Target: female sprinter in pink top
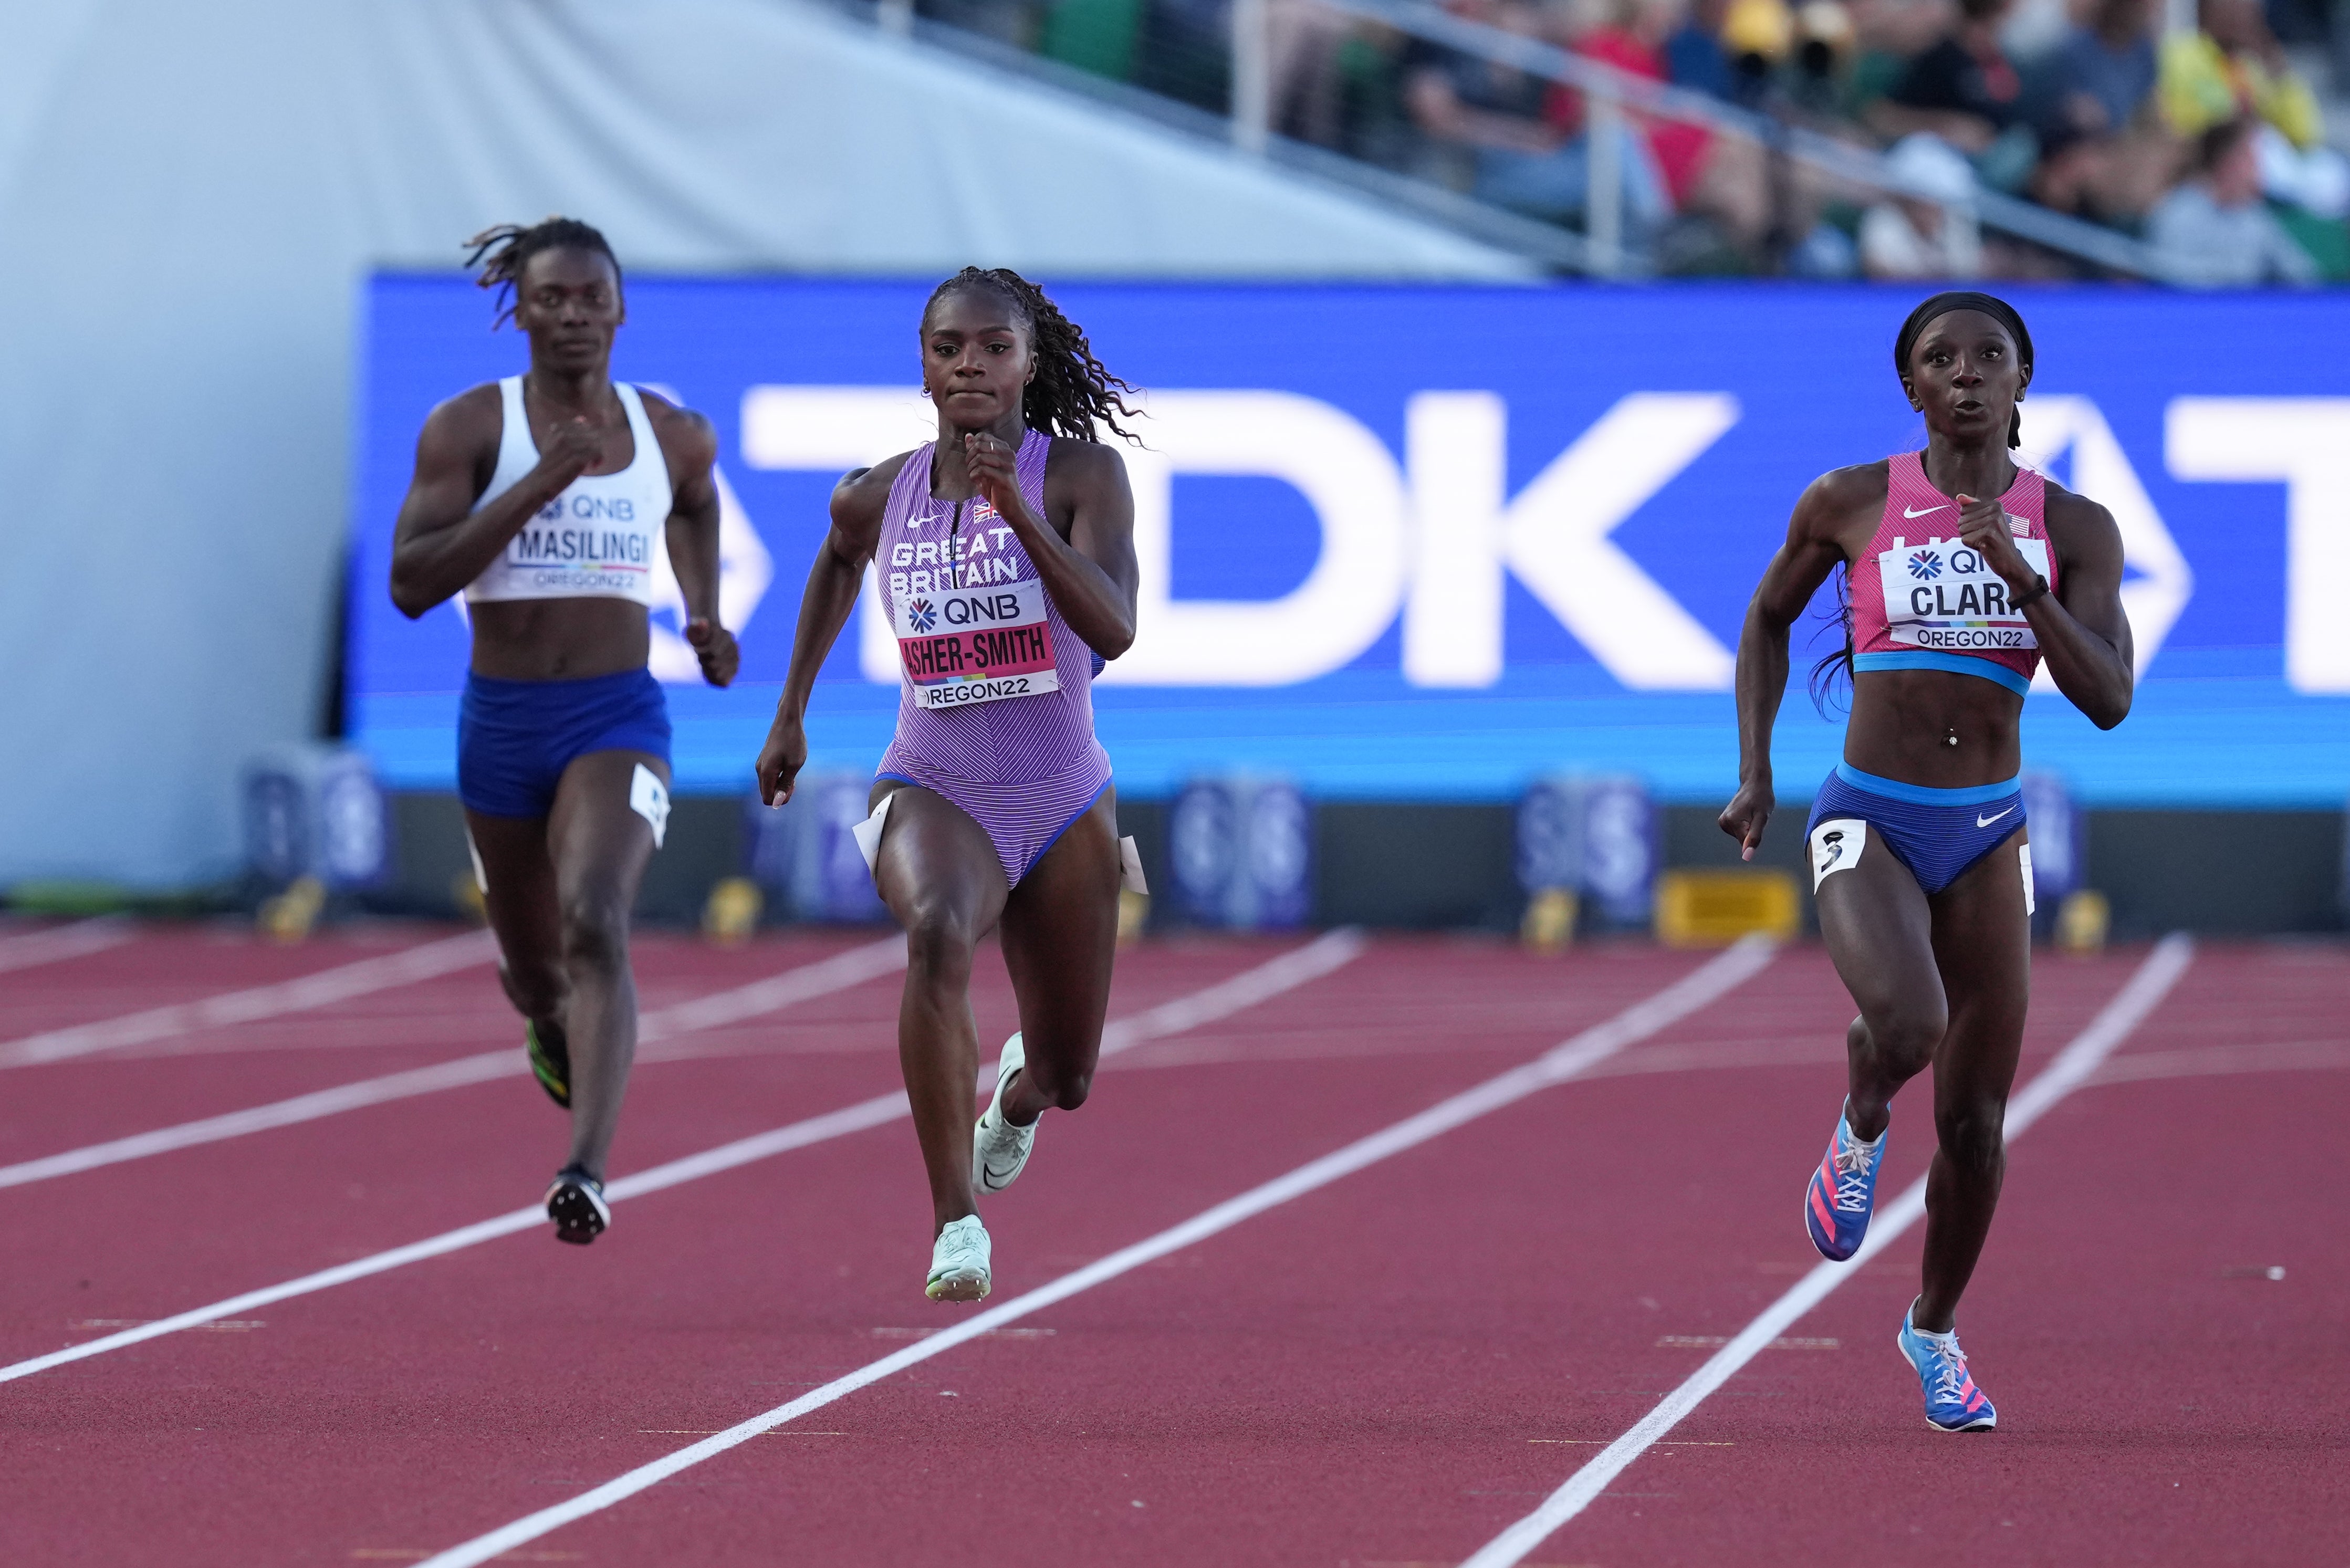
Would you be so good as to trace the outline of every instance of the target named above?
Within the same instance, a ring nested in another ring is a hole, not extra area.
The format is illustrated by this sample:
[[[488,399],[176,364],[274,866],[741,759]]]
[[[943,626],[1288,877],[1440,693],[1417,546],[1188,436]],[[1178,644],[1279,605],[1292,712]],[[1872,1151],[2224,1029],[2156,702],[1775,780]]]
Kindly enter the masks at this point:
[[[1133,505],[1122,461],[1098,441],[1097,429],[1132,412],[1077,329],[1035,285],[1007,270],[966,268],[933,292],[920,323],[924,390],[938,410],[938,440],[843,479],[831,498],[831,530],[810,574],[783,696],[755,770],[763,799],[782,805],[808,753],[803,720],[816,673],[856,602],[867,562],[875,561],[904,667],[898,731],[872,789],[873,815],[860,832],[883,899],[909,933],[909,967],[899,1029],[899,1054],[931,1189],[935,1241],[926,1293],[937,1300],[981,1300],[992,1287],[991,1247],[972,1199],[1006,1189],[1024,1167],[1043,1110],[1083,1105],[1098,1053],[1111,974],[1121,863],[1108,760],[1094,736],[1089,688],[1104,659],[1122,655],[1135,638],[1138,568],[1131,541]],[[1023,1024],[1003,1048],[992,1102],[973,1127],[978,1041],[967,993],[974,946],[996,929]]]
[[[1929,297],[1902,325],[1894,354],[1898,376],[1929,431],[1927,450],[1826,473],[1807,489],[1749,607],[1737,660],[1742,784],[1719,820],[1752,858],[1773,808],[1770,739],[1787,675],[1789,628],[1834,568],[1846,568],[1847,646],[1818,671],[1823,681],[1846,664],[1854,685],[1844,760],[1818,789],[1809,825],[1810,858],[1823,938],[1861,1013],[1848,1028],[1849,1090],[1826,1155],[1806,1190],[1804,1221],[1816,1249],[1834,1262],[1851,1258],[1865,1238],[1896,1090],[1931,1065],[1938,1143],[1929,1179],[1922,1285],[1897,1339],[1922,1381],[1928,1420],[1944,1431],[1991,1429],[1996,1411],[1970,1377],[1955,1334],[1955,1311],[1988,1231],[2004,1174],[2002,1124],[2028,1005],[2032,888],[2020,779],[2020,717],[2033,674],[2043,659],[2059,691],[2103,730],[2120,723],[2133,699],[2132,635],[2118,597],[2124,551],[2109,514],[2011,460],[2033,366],[2032,339],[2016,311],[1995,296],[1965,291]]]

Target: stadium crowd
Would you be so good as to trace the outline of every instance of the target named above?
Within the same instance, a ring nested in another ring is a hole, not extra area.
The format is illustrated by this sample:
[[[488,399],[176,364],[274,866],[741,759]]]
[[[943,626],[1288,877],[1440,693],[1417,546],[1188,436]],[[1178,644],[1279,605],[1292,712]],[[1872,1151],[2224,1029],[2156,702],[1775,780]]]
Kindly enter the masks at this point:
[[[1907,184],[1939,199],[1898,198],[1768,154],[1758,141],[1702,125],[1638,117],[1617,123],[1626,238],[1659,272],[1903,278],[2066,277],[2092,270],[2077,259],[1982,227],[1972,214],[1980,192],[2003,192],[2147,241],[2178,280],[2210,286],[2307,286],[2350,277],[2350,0],[2198,0],[2195,26],[2166,27],[2161,0],[1446,0],[1453,16],[1532,38],[1863,148],[1884,151]],[[1583,96],[1562,85],[1363,19],[1328,0],[1268,0],[1274,127],[1282,134],[1445,184],[1524,216],[1580,227],[1590,166]],[[1221,113],[1229,95],[1229,0],[920,0],[924,14]]]

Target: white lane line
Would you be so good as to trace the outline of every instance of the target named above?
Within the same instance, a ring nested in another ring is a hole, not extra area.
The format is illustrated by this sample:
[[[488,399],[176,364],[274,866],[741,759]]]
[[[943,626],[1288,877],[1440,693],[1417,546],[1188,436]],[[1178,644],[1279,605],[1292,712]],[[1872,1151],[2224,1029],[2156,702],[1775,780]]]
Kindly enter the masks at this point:
[[[1461,1568],[1512,1568],[1597,1498],[1618,1475],[1725,1382],[1924,1215],[1926,1179],[1921,1177],[1891,1203],[1877,1210],[1863,1246],[1848,1262],[1821,1262],[1627,1432],[1589,1460],[1534,1511],[1512,1525],[1466,1561]],[[2175,933],[2159,942],[2130,979],[2081,1033],[2052,1059],[2049,1065],[2010,1101],[2004,1123],[2005,1136],[2012,1140],[2094,1075],[2106,1058],[2151,1013],[2184,973],[2193,959],[2192,942]]]
[[[520,1053],[509,1048],[384,1075],[0,1168],[1,1189],[308,1121],[392,1101],[522,1075],[525,1071]],[[895,971],[905,965],[904,938],[897,934],[759,981],[648,1013],[639,1026],[642,1063],[689,1058],[693,1053],[658,1048],[695,1033],[730,1025]],[[1227,1014],[1337,967],[1358,953],[1365,939],[1356,930],[1338,930],[1213,987],[1106,1027],[1102,1049],[1105,1056]]]
[[[2197,1076],[2236,1076],[2280,1072],[2314,1072],[2350,1068],[2350,1039],[2320,1039],[2137,1053],[2108,1059],[2083,1087],[2095,1088],[2137,1082]],[[1843,1042],[1816,1034],[1797,1039],[1669,1046],[1627,1054],[1593,1068],[1586,1076],[1596,1079],[1649,1075],[1723,1072],[1845,1064]],[[1239,1033],[1218,1034],[1201,1054],[1180,1043],[1166,1051],[1152,1051],[1121,1065],[1128,1068],[1170,1069],[1246,1061],[1347,1060],[1378,1056],[1442,1054],[1441,1049],[1426,1042],[1399,1043],[1392,1048],[1289,1050],[1280,1037]]]
[[[0,1190],[308,1121],[384,1103],[527,1074],[520,1047],[509,1047],[297,1096],[283,1100],[103,1142],[0,1168]],[[639,1023],[639,1046],[652,1047],[697,1031],[739,1022],[865,982],[903,968],[905,950],[903,935],[893,935],[751,983],[646,1013]],[[642,1062],[660,1061],[666,1054],[648,1049]]]
[[[899,1372],[1211,1237],[1256,1216],[1571,1078],[1593,1064],[1716,1000],[1767,965],[1774,952],[1769,942],[1748,939],[1660,992],[1558,1045],[1536,1059],[1202,1212],[1170,1229],[999,1305],[987,1309],[810,1392],[568,1500],[429,1558],[421,1568],[471,1568],[623,1501],[680,1472]]]
[[[1367,937],[1359,929],[1344,927],[1216,984],[1147,1010],[1130,1020],[1114,1021],[1106,1027],[1100,1054],[1111,1056],[1152,1040],[1190,1031],[1234,1014],[1337,970],[1358,956],[1367,945]]]
[[[315,1293],[459,1251],[546,1223],[544,1209],[534,1205],[421,1241],[2,1367],[0,1384],[235,1315],[280,1301]],[[1366,942],[1360,931],[1341,929],[1196,993],[1158,1006],[1105,1029],[1104,1052],[1118,1051],[1170,1031],[1207,1023],[1329,973],[1358,955]],[[899,1090],[670,1162],[609,1183],[605,1197],[615,1202],[664,1189],[823,1141],[887,1124],[909,1114],[907,1096]]]
[[[0,939],[0,973],[88,955],[136,940],[138,930],[130,920],[118,917],[100,917]]]
[[[391,954],[358,961],[295,979],[27,1036],[0,1044],[0,1068],[40,1064],[148,1043],[182,1033],[233,1025],[326,1007],[363,995],[433,978],[489,961],[495,954],[494,940],[485,929],[433,940]]]
[[[2310,1071],[2350,1067],[2350,1040],[2318,1040],[2136,1054],[2106,1062],[2092,1081],[2096,1085],[2187,1076],[2224,1075],[2282,1071]]]

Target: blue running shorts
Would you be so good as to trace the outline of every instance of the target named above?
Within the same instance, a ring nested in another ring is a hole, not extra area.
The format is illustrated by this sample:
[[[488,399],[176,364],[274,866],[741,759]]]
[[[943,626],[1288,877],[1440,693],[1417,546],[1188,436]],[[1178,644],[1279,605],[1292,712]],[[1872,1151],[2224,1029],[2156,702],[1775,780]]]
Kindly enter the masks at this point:
[[[645,668],[583,680],[520,682],[468,674],[458,722],[458,794],[466,808],[492,816],[530,818],[548,815],[562,775],[572,761],[593,751],[635,750],[670,760],[671,733],[661,687]]]
[[[1914,785],[1868,774],[1840,762],[1817,792],[1805,831],[1811,843],[1815,891],[1822,877],[1857,859],[1857,845],[1824,843],[1818,830],[1824,822],[1856,817],[1876,832],[1929,896],[1941,892],[2026,823],[2019,779],[1969,788],[1945,789]]]

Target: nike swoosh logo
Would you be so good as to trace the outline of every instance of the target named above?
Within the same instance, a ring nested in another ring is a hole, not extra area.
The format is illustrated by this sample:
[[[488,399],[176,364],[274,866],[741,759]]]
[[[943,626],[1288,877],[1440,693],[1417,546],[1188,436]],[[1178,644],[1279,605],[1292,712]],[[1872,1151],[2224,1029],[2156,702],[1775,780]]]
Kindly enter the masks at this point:
[[[1920,510],[1908,509],[1905,506],[1904,518],[1912,520],[1948,508],[1948,504]]]
[[[1983,816],[1979,814],[1976,826],[1980,828],[1991,826],[2018,808],[2011,806],[2000,813],[1988,817]]]

